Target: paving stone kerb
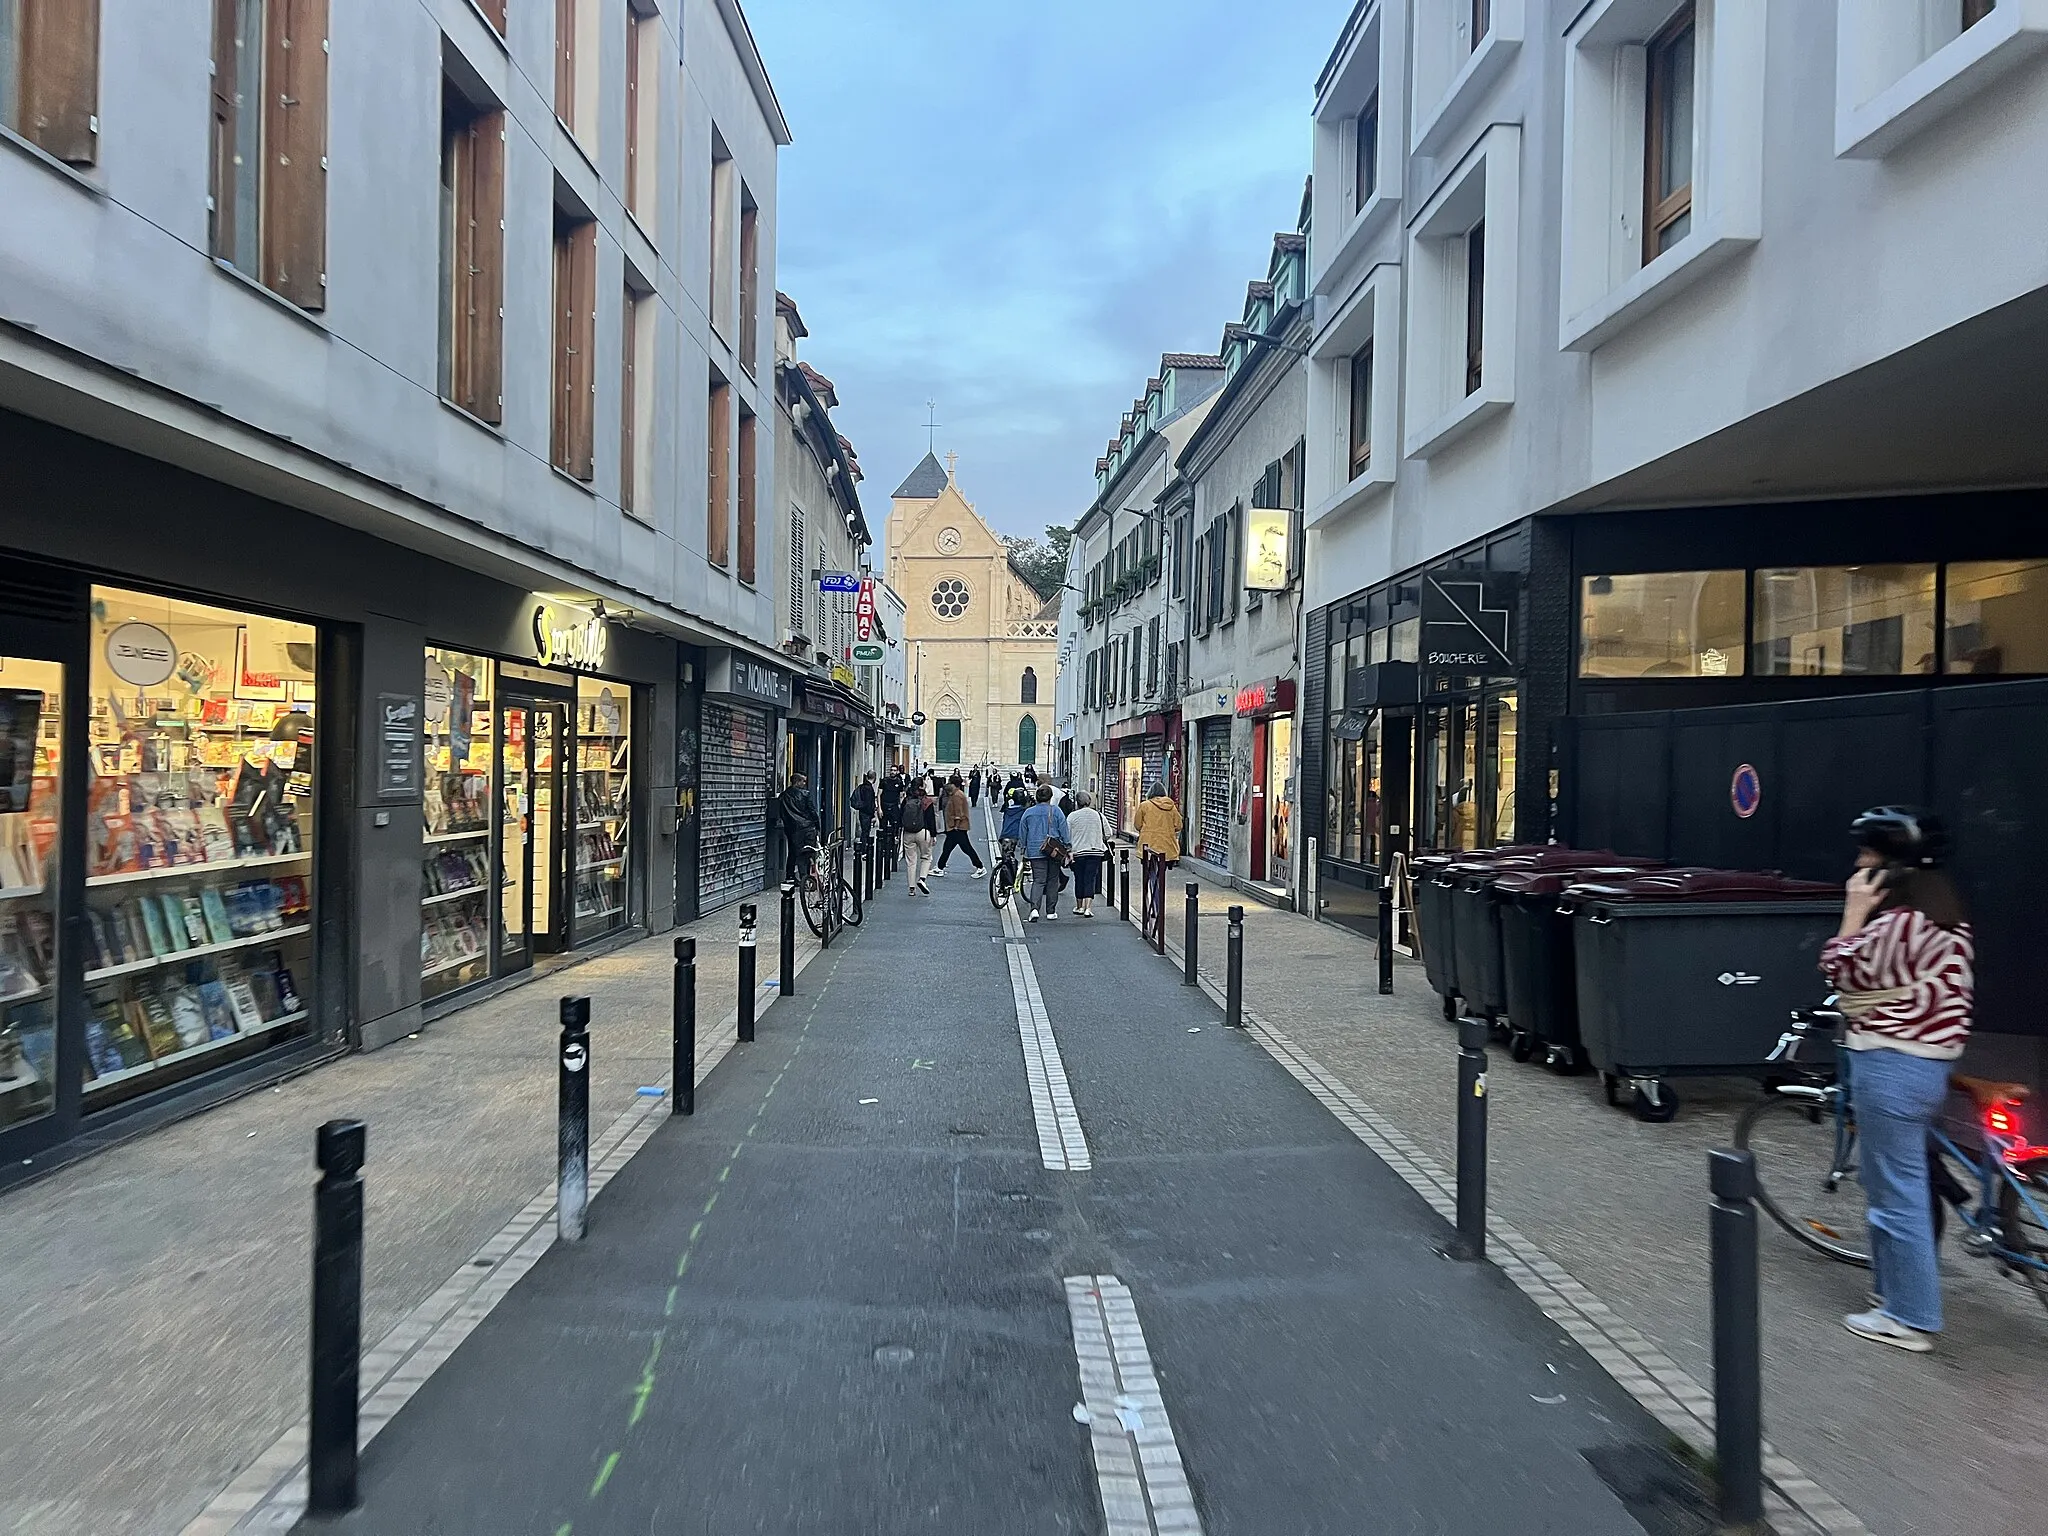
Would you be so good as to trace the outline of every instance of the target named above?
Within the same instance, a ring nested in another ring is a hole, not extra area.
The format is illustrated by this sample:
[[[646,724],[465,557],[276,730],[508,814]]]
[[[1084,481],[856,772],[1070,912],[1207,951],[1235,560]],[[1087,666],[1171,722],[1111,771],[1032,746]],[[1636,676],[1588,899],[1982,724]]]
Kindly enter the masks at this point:
[[[1772,1444],[1879,1533],[2038,1530],[2048,1521],[2048,1461],[2038,1429],[2040,1404],[2048,1398],[2048,1316],[2017,1282],[1960,1253],[1951,1234],[1940,1250],[1948,1326],[1937,1355],[1917,1358],[1863,1343],[1840,1326],[1840,1315],[1864,1306],[1869,1272],[1820,1259],[1766,1221],[1762,1230],[1766,1434]],[[1759,1090],[1742,1080],[1680,1080],[1680,1118],[1658,1127],[1604,1106],[1597,1077],[1559,1077],[1493,1049],[1488,1070],[1491,1212],[1508,1221],[1706,1387],[1712,1384],[1707,1235],[1707,1151],[1731,1143],[1735,1119]],[[1203,877],[1201,971],[1221,986],[1225,909],[1245,905],[1245,1007],[1276,1025],[1351,1091],[1448,1170],[1455,1167],[1456,1036],[1417,963],[1401,959],[1392,997],[1378,995],[1375,947],[1345,929],[1253,903]],[[1169,876],[1170,911],[1178,919],[1190,871],[1184,865]],[[1178,968],[1179,921],[1167,930]]]
[[[305,1411],[314,1128],[343,1114],[368,1123],[363,1339],[374,1344],[554,1179],[558,997],[574,993],[592,997],[592,1133],[634,1105],[639,1086],[660,1082],[670,1067],[673,938],[697,938],[700,1045],[733,1011],[737,981],[738,908],[574,965],[460,1011],[383,1050],[342,1060],[76,1163],[0,1199],[0,1360],[0,1532],[8,1536],[135,1536],[177,1532]],[[774,893],[764,895],[762,978],[775,976]],[[799,924],[800,957],[816,951]]]

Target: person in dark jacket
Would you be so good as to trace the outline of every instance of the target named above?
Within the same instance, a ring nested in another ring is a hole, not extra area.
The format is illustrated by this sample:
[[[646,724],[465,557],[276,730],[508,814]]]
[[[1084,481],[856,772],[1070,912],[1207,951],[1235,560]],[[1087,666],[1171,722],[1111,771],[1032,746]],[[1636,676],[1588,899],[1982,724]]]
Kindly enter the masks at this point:
[[[870,841],[879,804],[874,772],[868,770],[850,798],[850,803],[856,814],[856,833],[858,842],[864,846]]]
[[[982,783],[982,770],[978,764],[970,770],[967,781],[967,788],[970,807],[978,806]]]
[[[984,866],[971,841],[971,808],[962,778],[956,773],[950,778],[943,802],[944,843],[933,871],[935,877],[944,875],[947,858],[957,849],[964,851],[978,874],[983,872]]]
[[[792,774],[789,785],[776,799],[785,839],[785,881],[800,881],[808,870],[809,848],[820,841],[818,814],[809,794],[807,775],[800,771]]]

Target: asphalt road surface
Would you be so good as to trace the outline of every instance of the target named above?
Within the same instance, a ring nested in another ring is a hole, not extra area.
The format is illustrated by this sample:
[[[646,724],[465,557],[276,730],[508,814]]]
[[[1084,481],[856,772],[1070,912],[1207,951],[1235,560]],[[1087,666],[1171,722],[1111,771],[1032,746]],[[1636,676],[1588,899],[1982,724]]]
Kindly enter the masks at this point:
[[[1113,917],[1006,923],[964,864],[915,898],[897,881],[700,1089],[695,1117],[670,1120],[592,1204],[586,1241],[554,1246],[368,1448],[362,1510],[326,1529],[405,1536],[737,1536],[969,1536],[1507,1532],[1583,1536],[1693,1529],[1619,1498],[1589,1460],[1654,1463],[1663,1431],[1494,1268],[1443,1259],[1444,1223],[1257,1046]]]

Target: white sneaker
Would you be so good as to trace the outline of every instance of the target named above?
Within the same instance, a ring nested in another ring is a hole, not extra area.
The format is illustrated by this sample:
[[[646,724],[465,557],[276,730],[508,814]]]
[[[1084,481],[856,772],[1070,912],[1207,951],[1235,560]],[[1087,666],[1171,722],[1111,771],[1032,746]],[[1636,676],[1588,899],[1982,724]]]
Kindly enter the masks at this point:
[[[946,873],[944,869],[935,867],[931,872],[933,878],[942,878]]]
[[[1045,913],[1047,920],[1056,920],[1059,915],[1056,910]]]
[[[1844,1316],[1844,1326],[1860,1337],[1914,1353],[1927,1353],[1933,1350],[1933,1335],[1904,1324],[1881,1311],[1875,1310]]]
[[[1040,913],[1034,910],[1029,914],[1028,921],[1034,923],[1040,921]]]

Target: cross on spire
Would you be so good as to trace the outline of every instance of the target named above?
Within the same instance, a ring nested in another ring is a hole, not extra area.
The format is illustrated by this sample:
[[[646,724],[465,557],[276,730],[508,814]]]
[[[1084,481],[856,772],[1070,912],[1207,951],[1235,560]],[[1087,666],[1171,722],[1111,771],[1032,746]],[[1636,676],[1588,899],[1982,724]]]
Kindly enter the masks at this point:
[[[928,451],[935,451],[935,438],[937,426],[935,411],[935,402],[929,399],[927,403],[928,411]]]
[[[948,481],[956,481],[958,453],[950,450],[946,457],[948,468]]]

